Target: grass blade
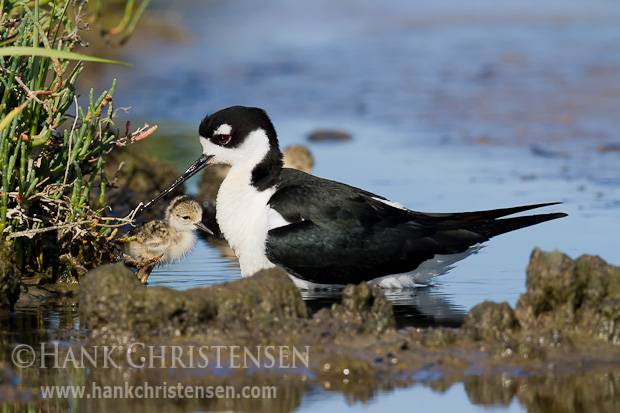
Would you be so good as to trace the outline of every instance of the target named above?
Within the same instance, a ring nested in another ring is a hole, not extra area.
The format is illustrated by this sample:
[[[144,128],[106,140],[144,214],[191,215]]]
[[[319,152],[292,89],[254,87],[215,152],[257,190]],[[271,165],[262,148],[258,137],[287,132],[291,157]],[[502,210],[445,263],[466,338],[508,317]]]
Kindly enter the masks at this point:
[[[123,62],[91,56],[73,52],[58,50],[36,47],[4,47],[0,49],[0,56],[37,56],[48,57],[58,59],[78,60],[87,61],[91,61],[103,63],[118,64],[131,66],[131,64]]]

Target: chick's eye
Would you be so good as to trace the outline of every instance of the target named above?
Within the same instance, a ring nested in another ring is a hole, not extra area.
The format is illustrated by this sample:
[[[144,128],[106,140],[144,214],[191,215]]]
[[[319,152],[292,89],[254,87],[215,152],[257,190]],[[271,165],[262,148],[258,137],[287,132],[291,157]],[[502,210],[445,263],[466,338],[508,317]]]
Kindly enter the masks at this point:
[[[217,134],[219,135],[215,135],[215,140],[216,140],[218,144],[225,145],[230,141],[231,137],[231,135],[227,134]]]
[[[182,219],[184,220],[188,220],[191,218],[188,216],[183,216]]]

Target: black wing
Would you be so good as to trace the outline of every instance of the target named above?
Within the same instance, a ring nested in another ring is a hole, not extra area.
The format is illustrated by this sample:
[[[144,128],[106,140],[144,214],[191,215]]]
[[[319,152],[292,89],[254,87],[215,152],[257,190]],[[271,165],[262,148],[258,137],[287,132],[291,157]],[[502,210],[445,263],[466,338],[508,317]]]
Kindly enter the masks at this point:
[[[497,220],[501,217],[519,212],[553,204],[542,204],[488,211],[447,214],[427,214],[394,207],[382,202],[385,198],[344,184],[319,178],[295,170],[283,169],[278,190],[268,203],[292,224],[269,230],[266,246],[267,257],[273,262],[281,265],[297,277],[317,283],[338,284],[357,283],[386,275],[412,271],[422,263],[437,254],[450,254],[464,252],[471,246],[485,241],[496,235],[567,215],[562,213],[528,216]]]

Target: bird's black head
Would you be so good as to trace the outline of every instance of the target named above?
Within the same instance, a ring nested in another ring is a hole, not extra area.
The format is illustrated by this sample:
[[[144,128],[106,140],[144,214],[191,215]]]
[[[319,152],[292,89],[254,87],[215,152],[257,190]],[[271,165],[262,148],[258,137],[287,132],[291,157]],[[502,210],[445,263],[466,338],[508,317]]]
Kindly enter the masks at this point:
[[[199,129],[199,136],[209,141],[215,145],[227,148],[236,148],[240,146],[249,138],[250,134],[258,130],[263,130],[268,139],[270,147],[278,148],[278,143],[275,129],[267,114],[263,109],[250,107],[238,106],[233,106],[219,111],[205,117],[200,124]]]
[[[233,106],[219,111],[205,117],[200,124],[199,128],[200,142],[203,148],[203,154],[168,188],[142,208],[143,209],[162,198],[179,185],[209,164],[220,163],[231,165],[231,167],[246,168],[250,170],[252,174],[251,184],[259,190],[267,189],[273,185],[282,167],[282,154],[280,150],[275,129],[265,111],[259,108]]]
[[[203,148],[203,154],[211,157],[209,163],[221,163],[230,165],[234,167],[245,167],[252,171],[252,184],[260,190],[270,187],[282,167],[282,155],[280,151],[275,128],[265,111],[259,108],[234,106],[219,111],[205,117],[199,126],[200,141]]]

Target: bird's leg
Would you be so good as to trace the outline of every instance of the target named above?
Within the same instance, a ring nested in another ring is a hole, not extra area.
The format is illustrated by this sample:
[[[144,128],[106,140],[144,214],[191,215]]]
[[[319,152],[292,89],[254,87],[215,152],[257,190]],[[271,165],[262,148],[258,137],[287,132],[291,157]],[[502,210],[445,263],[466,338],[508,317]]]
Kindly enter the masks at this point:
[[[136,274],[138,279],[140,280],[142,284],[146,284],[147,280],[155,266],[156,262],[164,255],[162,254],[154,258],[146,261],[138,262],[134,261],[130,256],[125,261],[126,264],[132,266],[138,270]]]
[[[146,261],[138,262],[136,264],[136,268],[140,269],[144,267],[152,266],[165,254],[162,254],[152,259]]]
[[[137,273],[137,276],[141,283],[145,285],[147,282],[148,278],[154,267],[154,265],[149,265],[151,266],[144,266],[139,269]]]

